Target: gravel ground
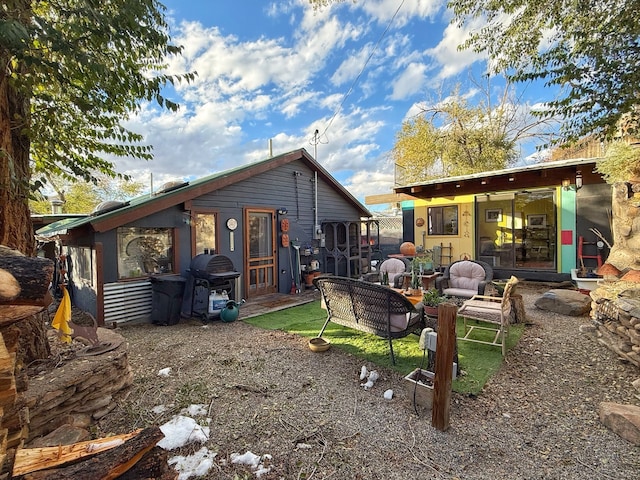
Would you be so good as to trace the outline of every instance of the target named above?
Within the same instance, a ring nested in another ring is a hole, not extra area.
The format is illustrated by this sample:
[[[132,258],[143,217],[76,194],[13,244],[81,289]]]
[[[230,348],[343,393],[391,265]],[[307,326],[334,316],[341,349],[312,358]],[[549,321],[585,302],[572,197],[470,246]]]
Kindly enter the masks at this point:
[[[364,361],[334,348],[323,354],[310,352],[304,338],[282,332],[264,331],[239,321],[227,324],[217,322],[204,326],[195,320],[168,327],[142,325],[119,328],[130,345],[129,359],[135,375],[134,385],[126,399],[99,424],[99,434],[124,433],[140,427],[166,422],[186,404],[204,403],[212,420],[208,447],[217,453],[216,463],[206,478],[225,479],[254,478],[250,468],[229,463],[231,453],[269,454],[271,470],[260,479],[457,479],[640,479],[640,450],[603,426],[597,417],[600,401],[640,404],[631,382],[640,376],[639,368],[623,362],[589,335],[579,333],[579,325],[591,323],[588,317],[570,317],[537,310],[532,303],[545,290],[525,285],[517,289],[524,297],[529,324],[519,344],[509,352],[503,366],[477,397],[453,393],[449,428],[445,433],[432,428],[430,411],[414,411],[407,386],[400,373],[377,367],[381,376],[372,389],[365,392],[358,377]],[[170,377],[159,377],[156,372],[165,367],[173,368]],[[164,413],[152,414],[153,406],[170,406]],[[387,388],[396,393],[390,402],[382,397]],[[182,455],[199,449],[201,444],[182,448]]]

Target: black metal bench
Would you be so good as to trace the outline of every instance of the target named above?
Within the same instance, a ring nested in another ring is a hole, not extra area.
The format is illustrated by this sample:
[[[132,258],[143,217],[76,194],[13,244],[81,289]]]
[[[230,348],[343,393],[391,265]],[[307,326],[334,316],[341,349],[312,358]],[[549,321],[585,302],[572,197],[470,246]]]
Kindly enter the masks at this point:
[[[424,324],[422,305],[414,306],[404,295],[385,286],[339,276],[321,276],[314,279],[314,284],[321,292],[323,306],[327,311],[327,318],[318,336],[322,336],[327,324],[331,322],[388,339],[392,364],[396,364],[392,344],[392,339],[405,337],[412,333],[419,334]]]

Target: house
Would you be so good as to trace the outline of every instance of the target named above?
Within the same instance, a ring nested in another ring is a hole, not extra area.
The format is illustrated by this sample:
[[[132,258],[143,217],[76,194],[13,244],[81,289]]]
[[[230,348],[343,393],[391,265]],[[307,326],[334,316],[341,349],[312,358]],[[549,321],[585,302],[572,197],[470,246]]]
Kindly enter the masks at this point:
[[[484,261],[493,266],[496,278],[507,278],[511,275],[536,280],[567,280],[577,265],[592,269],[597,267],[599,254],[603,261],[607,251],[599,248],[600,239],[591,229],[596,230],[612,244],[609,222],[611,210],[611,188],[594,169],[598,160],[594,158],[552,161],[533,165],[434,180],[400,186],[393,189],[396,195],[411,195],[413,200],[402,202],[404,233],[404,240],[434,251],[437,263],[444,265],[465,257]]]
[[[376,222],[370,221],[371,213],[305,151],[301,149],[191,181],[170,182],[158,190],[126,202],[104,202],[88,217],[55,222],[38,230],[37,235],[60,239],[72,266],[69,271],[73,304],[93,314],[101,324],[144,318],[150,316],[152,299],[152,282],[164,276],[179,275],[186,278],[193,274],[192,262],[222,260],[233,284],[232,299],[251,298],[275,292],[286,293],[295,292],[301,288],[300,271],[313,269],[353,277],[370,266],[371,252],[377,241]]]

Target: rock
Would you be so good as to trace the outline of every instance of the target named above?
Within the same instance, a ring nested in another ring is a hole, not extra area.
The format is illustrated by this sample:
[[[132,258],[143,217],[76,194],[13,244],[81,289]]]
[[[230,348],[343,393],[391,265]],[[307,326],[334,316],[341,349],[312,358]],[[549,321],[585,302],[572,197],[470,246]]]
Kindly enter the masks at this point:
[[[640,379],[637,379],[632,382],[632,386],[637,390],[640,391]]]
[[[587,333],[592,334],[597,332],[597,328],[595,325],[589,324],[583,324],[585,325],[580,325],[579,330],[582,333]]]
[[[580,316],[589,312],[591,308],[591,298],[575,290],[559,289],[553,289],[546,292],[539,298],[535,302],[535,306],[540,309],[571,316]]]
[[[90,439],[90,435],[88,431],[82,428],[76,427],[67,424],[62,426],[45,436],[34,439],[29,446],[30,448],[45,447],[49,447],[61,445],[70,445]]]
[[[599,416],[601,422],[615,433],[636,446],[640,446],[640,406],[630,405],[623,405],[610,402],[601,402]]]

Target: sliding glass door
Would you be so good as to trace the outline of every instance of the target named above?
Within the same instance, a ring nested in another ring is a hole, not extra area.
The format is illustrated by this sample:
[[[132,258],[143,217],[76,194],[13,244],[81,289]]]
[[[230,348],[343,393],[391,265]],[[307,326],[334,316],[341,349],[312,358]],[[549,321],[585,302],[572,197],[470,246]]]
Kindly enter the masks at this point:
[[[477,247],[476,258],[486,262],[495,267],[530,269],[556,269],[556,222],[555,191],[547,189],[540,190],[480,195],[476,197],[477,215]]]

